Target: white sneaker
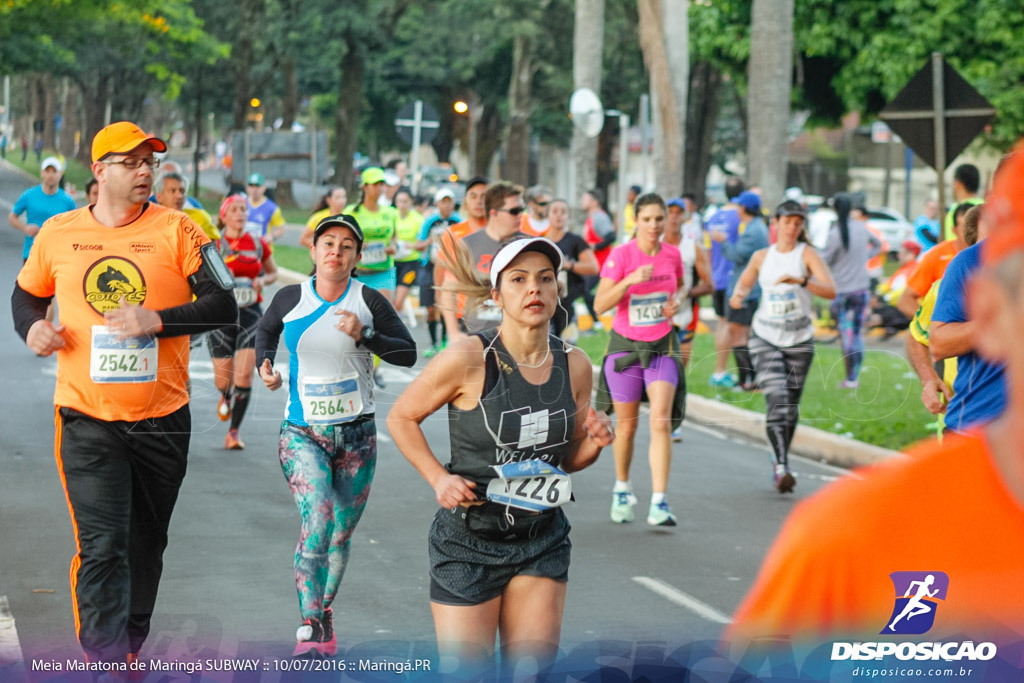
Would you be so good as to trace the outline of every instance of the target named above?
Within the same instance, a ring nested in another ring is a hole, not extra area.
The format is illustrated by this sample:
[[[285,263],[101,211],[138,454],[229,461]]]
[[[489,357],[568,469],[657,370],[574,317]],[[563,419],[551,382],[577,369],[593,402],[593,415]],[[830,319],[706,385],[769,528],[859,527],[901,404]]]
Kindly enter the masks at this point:
[[[647,520],[648,524],[654,526],[677,526],[677,521],[675,515],[673,514],[667,501],[663,501],[657,504],[651,504]]]
[[[633,521],[634,517],[634,512],[633,508],[637,504],[637,500],[633,493],[628,491],[613,492],[613,499],[611,509],[611,520],[616,523],[628,523]]]

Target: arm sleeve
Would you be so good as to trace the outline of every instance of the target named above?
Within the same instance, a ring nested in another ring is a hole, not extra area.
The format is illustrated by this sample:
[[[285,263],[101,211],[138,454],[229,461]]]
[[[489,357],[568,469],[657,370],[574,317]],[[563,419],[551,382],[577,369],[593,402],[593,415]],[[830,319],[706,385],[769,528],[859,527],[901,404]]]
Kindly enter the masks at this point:
[[[940,283],[932,316],[932,321],[946,323],[959,323],[968,321],[965,302],[966,294],[966,261],[959,255],[950,262]]]
[[[594,250],[598,251],[607,247],[614,243],[616,236],[614,226],[607,215],[599,212],[594,215],[593,220],[593,227],[595,232],[601,237],[601,241],[592,246]]]
[[[363,287],[363,298],[373,317],[373,327],[376,332],[375,339],[359,342],[382,359],[390,364],[408,367],[414,366],[417,358],[416,345],[409,332],[390,303],[378,292],[368,287]]]
[[[209,277],[204,268],[200,267],[196,272],[192,290],[196,297],[193,302],[158,311],[164,328],[155,336],[160,337],[174,337],[210,331],[227,325],[234,324],[237,320],[237,307],[234,297],[230,291],[224,290]]]
[[[301,285],[290,285],[278,291],[268,308],[261,317],[258,323],[255,342],[256,360],[257,370],[268,358],[273,366],[276,359],[277,348],[284,326],[283,318],[299,303],[301,292]]]
[[[285,221],[281,212],[280,208],[276,208],[271,217],[269,223],[269,227],[273,228],[284,224]]]
[[[26,291],[16,282],[11,298],[11,306],[15,329],[24,341],[32,325],[37,321],[45,318],[47,309],[53,297],[37,297]]]
[[[748,261],[750,257],[758,248],[755,232],[748,228],[738,239],[734,245],[728,240],[721,242],[722,253],[727,259],[735,264]]]

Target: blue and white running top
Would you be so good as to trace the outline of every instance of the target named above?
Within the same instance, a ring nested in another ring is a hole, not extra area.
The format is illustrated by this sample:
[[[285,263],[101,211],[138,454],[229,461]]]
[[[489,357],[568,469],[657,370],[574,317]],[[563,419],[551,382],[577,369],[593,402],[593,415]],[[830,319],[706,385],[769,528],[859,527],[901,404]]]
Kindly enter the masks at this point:
[[[414,341],[392,306],[382,294],[351,278],[343,295],[336,301],[325,301],[315,292],[315,277],[301,284],[287,286],[278,291],[259,323],[256,339],[257,368],[268,358],[273,366],[281,333],[289,353],[288,384],[289,395],[284,417],[287,421],[300,426],[339,424],[374,415],[373,377],[373,354],[392,364],[409,367],[415,363],[417,355]],[[364,327],[376,331],[372,339],[358,341],[338,329],[339,311],[349,311],[356,315]]]

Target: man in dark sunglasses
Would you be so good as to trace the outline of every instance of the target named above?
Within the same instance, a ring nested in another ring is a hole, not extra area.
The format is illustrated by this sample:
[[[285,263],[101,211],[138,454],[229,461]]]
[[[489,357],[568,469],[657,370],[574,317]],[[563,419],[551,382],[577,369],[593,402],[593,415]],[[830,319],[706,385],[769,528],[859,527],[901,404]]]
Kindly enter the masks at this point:
[[[491,261],[502,243],[511,236],[519,234],[525,211],[522,187],[505,182],[498,182],[489,186],[484,195],[484,203],[488,221],[485,228],[462,238],[462,242],[468,249],[477,270],[484,278],[488,277]],[[450,343],[462,336],[497,326],[501,321],[501,312],[491,299],[473,311],[466,311],[464,297],[447,292],[442,292],[441,304]],[[455,282],[455,276],[446,271],[444,283],[449,284]],[[442,253],[438,258],[447,259],[450,255]]]
[[[553,196],[551,190],[542,185],[535,185],[528,189],[526,195],[526,201],[528,212],[523,220],[522,231],[528,235],[542,236],[546,235],[549,227],[548,208]]]

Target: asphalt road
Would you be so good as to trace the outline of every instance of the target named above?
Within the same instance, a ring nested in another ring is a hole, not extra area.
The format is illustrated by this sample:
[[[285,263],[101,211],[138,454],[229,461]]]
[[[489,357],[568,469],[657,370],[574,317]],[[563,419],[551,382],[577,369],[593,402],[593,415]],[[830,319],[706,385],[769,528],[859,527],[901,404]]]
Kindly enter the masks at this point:
[[[716,638],[754,578],[766,549],[792,506],[843,472],[802,458],[794,462],[799,482],[796,495],[781,497],[771,488],[767,448],[689,424],[682,444],[675,444],[669,499],[681,522],[675,529],[651,528],[644,521],[650,488],[646,429],[639,430],[633,481],[640,500],[637,523],[615,526],[608,517],[614,475],[610,448],[592,468],[573,476],[576,501],[568,507],[574,549],[563,631],[564,650],[610,638],[634,644],[636,657],[650,644],[682,644]],[[276,443],[285,397],[257,386],[241,436],[248,446],[241,453],[222,450],[226,427],[217,420],[211,365],[205,349],[193,350],[193,432],[189,468],[172,522],[157,611],[143,656],[172,658],[253,654],[284,658],[290,654],[299,620],[291,568],[300,520],[276,458]],[[70,521],[53,454],[53,389],[57,361],[34,357],[13,330],[6,296],[0,346],[6,369],[0,376],[0,472],[0,665],[3,661],[4,616],[9,616],[25,661],[79,657],[69,593],[68,568],[75,550]],[[427,530],[437,506],[430,488],[394,447],[383,422],[389,406],[417,371],[384,366],[388,387],[378,393],[379,462],[368,507],[353,539],[350,564],[336,604],[336,627],[342,648],[369,643],[416,652],[429,648],[434,636],[428,601]],[[20,233],[0,226],[0,282],[11,288],[20,267]],[[4,213],[29,181],[0,163],[0,209]],[[441,412],[425,422],[428,439],[443,461],[448,456],[447,418]],[[412,331],[423,347],[427,335],[422,324]],[[35,672],[32,679],[47,680],[47,673]]]

